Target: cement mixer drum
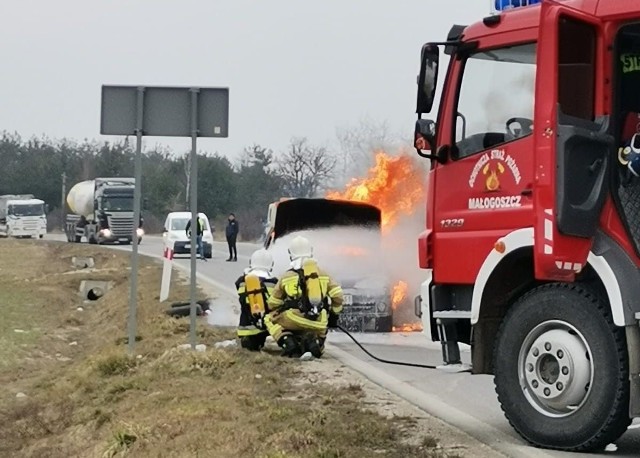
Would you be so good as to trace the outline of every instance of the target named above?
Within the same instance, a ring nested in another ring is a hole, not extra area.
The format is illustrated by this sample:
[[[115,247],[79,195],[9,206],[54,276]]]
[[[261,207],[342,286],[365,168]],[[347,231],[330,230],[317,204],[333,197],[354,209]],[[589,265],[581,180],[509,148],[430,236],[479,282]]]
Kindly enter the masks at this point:
[[[67,203],[71,211],[77,215],[84,216],[88,219],[92,219],[94,211],[94,180],[87,180],[75,184],[70,190],[67,196]]]

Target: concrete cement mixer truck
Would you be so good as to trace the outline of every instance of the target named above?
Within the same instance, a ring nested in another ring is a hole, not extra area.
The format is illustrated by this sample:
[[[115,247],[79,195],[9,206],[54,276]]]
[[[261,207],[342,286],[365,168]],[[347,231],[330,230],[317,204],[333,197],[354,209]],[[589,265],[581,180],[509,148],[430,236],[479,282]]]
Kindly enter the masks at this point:
[[[68,242],[80,243],[83,238],[90,244],[121,243],[130,244],[135,233],[140,243],[144,233],[142,226],[142,216],[136,227],[134,224],[134,214],[133,210],[135,182],[135,178],[96,178],[92,180],[87,180],[78,183],[71,188],[67,196],[67,202],[70,212],[66,216],[65,230]]]

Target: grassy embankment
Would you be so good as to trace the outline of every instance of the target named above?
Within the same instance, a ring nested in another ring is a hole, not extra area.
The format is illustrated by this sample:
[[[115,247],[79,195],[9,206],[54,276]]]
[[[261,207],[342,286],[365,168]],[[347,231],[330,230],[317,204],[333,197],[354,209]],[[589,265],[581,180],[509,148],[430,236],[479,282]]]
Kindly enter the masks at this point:
[[[313,382],[301,368],[301,363],[264,353],[255,354],[236,349],[208,349],[203,353],[175,348],[188,341],[188,320],[171,319],[161,314],[165,306],[158,303],[160,264],[142,257],[139,280],[139,340],[134,358],[126,355],[126,323],[129,288],[128,254],[91,246],[0,239],[0,456],[72,457],[132,456],[139,457],[191,456],[214,457],[426,457],[445,456],[429,435],[408,441],[413,420],[409,418],[386,418],[365,408],[361,386],[353,383],[343,386]],[[113,287],[99,300],[84,304],[77,290],[82,279],[109,280]],[[232,330],[214,329],[199,322],[199,341],[208,344],[234,336]],[[93,255],[96,265],[94,270],[72,268],[71,256]],[[188,297],[188,285],[175,277],[170,300],[183,300]]]

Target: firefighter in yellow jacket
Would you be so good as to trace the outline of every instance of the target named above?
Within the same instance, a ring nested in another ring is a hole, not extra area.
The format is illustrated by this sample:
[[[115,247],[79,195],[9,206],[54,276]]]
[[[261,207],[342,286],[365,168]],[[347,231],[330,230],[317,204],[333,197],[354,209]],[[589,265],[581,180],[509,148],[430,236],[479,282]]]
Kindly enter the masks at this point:
[[[293,239],[289,247],[291,266],[281,277],[273,290],[268,302],[271,311],[265,318],[265,324],[270,334],[283,350],[283,356],[298,356],[309,350],[317,359],[322,355],[328,327],[336,327],[343,304],[343,289],[326,273],[318,267],[316,260],[312,257],[313,249],[308,239],[299,236]]]
[[[249,266],[235,284],[239,298],[241,310],[239,324],[237,332],[242,347],[254,351],[258,351],[264,346],[268,333],[264,321],[264,317],[269,311],[267,302],[277,282],[277,278],[271,275],[274,262],[270,253],[263,248],[254,252],[251,256]]]

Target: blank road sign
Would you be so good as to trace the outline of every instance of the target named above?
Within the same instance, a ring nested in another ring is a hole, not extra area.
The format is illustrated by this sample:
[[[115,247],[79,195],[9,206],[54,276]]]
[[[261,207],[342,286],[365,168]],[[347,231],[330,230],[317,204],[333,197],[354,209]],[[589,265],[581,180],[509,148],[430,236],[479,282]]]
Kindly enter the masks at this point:
[[[191,93],[187,90],[176,88],[146,88],[144,95],[143,134],[147,136],[182,136],[187,137],[192,135],[190,126],[191,114]]]
[[[220,90],[218,89],[209,89],[205,88],[200,91],[198,103],[198,122],[199,136],[206,137],[228,137],[229,89]]]
[[[178,136],[191,137],[192,97],[192,88],[197,94],[197,121],[198,137],[215,137],[224,138],[228,136],[229,88],[208,88],[140,86],[102,86],[101,134],[112,135],[132,135],[136,133],[137,96],[139,88],[143,89],[142,131],[144,136]]]
[[[137,96],[136,87],[118,86],[107,87],[103,86],[102,90],[101,113],[101,124],[100,133],[110,135],[135,135],[136,131],[136,112]]]

